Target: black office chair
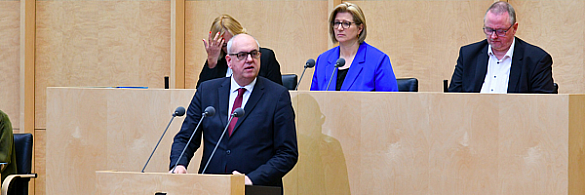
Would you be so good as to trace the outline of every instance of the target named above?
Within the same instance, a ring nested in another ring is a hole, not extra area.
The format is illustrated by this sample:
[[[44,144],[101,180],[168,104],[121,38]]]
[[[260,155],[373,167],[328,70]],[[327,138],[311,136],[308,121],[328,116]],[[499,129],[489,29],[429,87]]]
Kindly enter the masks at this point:
[[[287,88],[289,90],[295,90],[297,85],[297,77],[299,77],[295,74],[283,74],[282,77],[283,86]]]
[[[554,88],[553,92],[554,94],[558,94],[558,91],[559,87],[557,83],[553,83]]]
[[[33,145],[33,138],[32,134],[28,133],[22,134],[14,134],[14,140],[16,155],[17,173],[7,176],[2,184],[2,195],[28,195],[28,184],[31,178],[36,178],[38,174],[34,173],[31,174],[31,168]]]
[[[398,78],[397,80],[398,88],[399,92],[418,92],[418,80],[415,78]]]

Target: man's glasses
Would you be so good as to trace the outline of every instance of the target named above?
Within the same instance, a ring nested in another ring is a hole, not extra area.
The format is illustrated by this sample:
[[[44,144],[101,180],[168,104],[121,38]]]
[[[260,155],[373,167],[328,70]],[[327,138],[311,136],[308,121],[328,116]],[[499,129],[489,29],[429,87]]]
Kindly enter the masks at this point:
[[[236,56],[238,60],[243,60],[247,58],[248,56],[248,55],[252,57],[250,58],[257,59],[261,56],[261,53],[259,52],[260,51],[254,50],[250,52],[242,52],[235,54],[227,54],[231,56]]]
[[[513,23],[509,28],[505,30],[501,29],[494,29],[487,27],[483,27],[484,33],[489,36],[490,36],[494,33],[496,33],[497,36],[502,37],[500,36],[505,36],[506,34],[510,29],[513,25]]]
[[[353,22],[342,22],[336,21],[338,22],[333,22],[333,27],[335,28],[339,28],[339,26],[341,26],[345,29],[350,27],[352,23]]]

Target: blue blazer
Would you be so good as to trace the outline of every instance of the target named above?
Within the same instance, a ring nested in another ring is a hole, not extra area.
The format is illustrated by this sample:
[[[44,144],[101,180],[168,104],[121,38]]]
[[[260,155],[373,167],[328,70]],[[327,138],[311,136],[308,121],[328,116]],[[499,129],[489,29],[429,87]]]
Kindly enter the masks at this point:
[[[397,82],[388,55],[364,42],[360,46],[348,71],[345,79],[341,87],[340,91],[398,91]],[[337,76],[337,69],[335,69],[335,64],[339,57],[339,45],[321,54],[317,59],[310,90],[315,91],[335,91]],[[328,90],[326,90],[330,77],[334,77]]]
[[[235,170],[246,174],[252,181],[254,185],[282,186],[282,177],[293,168],[297,161],[298,154],[294,111],[291,104],[290,94],[286,88],[263,77],[257,77],[257,82],[245,106],[245,115],[239,118],[231,136],[225,134],[205,173],[221,174],[225,173],[230,174]],[[228,116],[230,76],[202,82],[195,94],[187,111],[187,115],[178,134],[175,136],[170,155],[170,167],[178,160],[180,165],[188,165],[196,150],[200,147],[202,134],[204,146],[199,173],[202,171],[224,129],[227,124]],[[204,118],[198,131],[186,150],[185,154],[182,159],[178,159],[184,147],[192,134],[194,129],[199,121],[204,110],[207,106],[213,106],[217,111],[214,116]]]
[[[547,52],[536,46],[529,44],[518,38],[516,40],[510,71],[507,93],[554,93],[554,82],[552,76],[552,58]],[[479,42],[461,47],[458,58],[449,88],[449,92],[480,92],[487,73],[487,70],[489,57],[487,53],[488,45],[487,39]]]

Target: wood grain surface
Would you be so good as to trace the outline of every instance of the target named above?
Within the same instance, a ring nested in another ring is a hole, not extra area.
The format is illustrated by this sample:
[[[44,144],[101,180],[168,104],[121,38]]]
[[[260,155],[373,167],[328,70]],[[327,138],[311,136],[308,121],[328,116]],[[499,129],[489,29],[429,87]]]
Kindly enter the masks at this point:
[[[295,108],[299,149],[299,161],[293,170],[284,177],[285,194],[509,194],[576,195],[585,193],[583,186],[585,167],[582,161],[585,136],[583,122],[585,95],[523,95],[416,93],[297,92],[292,92],[291,97]],[[46,139],[47,151],[47,194],[69,194],[92,188],[96,181],[93,172],[99,170],[140,171],[170,117],[170,113],[178,106],[188,106],[194,90],[142,90],[49,88],[49,119]],[[182,118],[176,118],[150,163],[147,172],[167,172],[168,158],[173,137],[179,129]],[[189,172],[196,172],[200,157],[200,149],[189,166]],[[95,110],[95,114],[79,110]]]

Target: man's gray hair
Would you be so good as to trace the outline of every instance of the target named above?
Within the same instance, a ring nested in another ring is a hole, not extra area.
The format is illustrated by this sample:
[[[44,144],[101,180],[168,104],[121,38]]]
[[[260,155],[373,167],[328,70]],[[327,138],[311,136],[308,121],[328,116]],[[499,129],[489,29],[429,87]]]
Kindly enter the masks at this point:
[[[510,24],[513,25],[516,23],[516,14],[514,8],[508,3],[504,1],[499,1],[494,3],[489,7],[484,16],[484,23],[485,21],[485,16],[490,11],[495,14],[499,14],[508,13],[509,15]]]

